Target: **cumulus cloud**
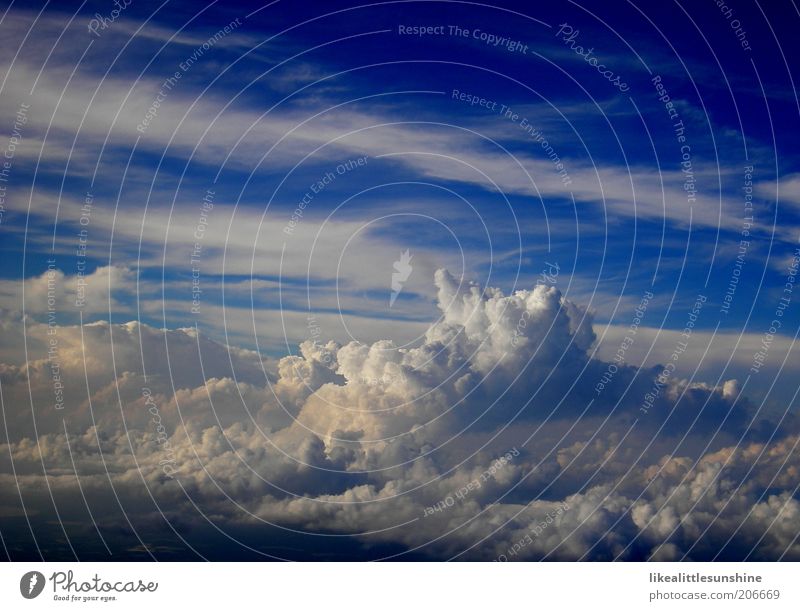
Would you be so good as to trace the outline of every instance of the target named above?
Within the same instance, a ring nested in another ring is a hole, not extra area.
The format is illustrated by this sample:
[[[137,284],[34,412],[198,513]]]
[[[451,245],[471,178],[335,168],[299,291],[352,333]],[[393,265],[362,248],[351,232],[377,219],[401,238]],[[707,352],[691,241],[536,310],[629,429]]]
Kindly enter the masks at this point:
[[[136,276],[130,269],[122,266],[101,266],[89,273],[66,274],[53,263],[43,274],[23,280],[23,288],[17,280],[0,280],[0,307],[9,310],[18,310],[37,316],[53,311],[60,318],[66,315],[76,315],[80,311],[90,314],[125,310],[118,298],[123,296],[132,297],[136,290]]]
[[[799,558],[796,437],[782,433],[762,439],[727,436],[711,425],[726,416],[740,431],[749,420],[745,402],[735,380],[717,386],[675,377],[665,381],[649,414],[636,420],[644,393],[658,380],[660,368],[642,369],[623,365],[590,412],[584,409],[608,363],[590,357],[595,341],[591,313],[545,283],[507,295],[438,270],[434,278],[440,315],[416,346],[397,346],[392,340],[343,344],[320,339],[301,343],[298,353],[273,362],[254,352],[213,342],[191,329],[159,330],[139,323],[56,326],[26,321],[30,360],[1,366],[8,436],[0,453],[1,511],[10,516],[24,508],[50,518],[55,503],[62,519],[79,521],[87,510],[75,493],[78,483],[90,509],[102,503],[107,510],[99,519],[98,532],[107,532],[118,515],[107,508],[112,490],[121,512],[142,529],[155,528],[152,516],[165,516],[173,535],[207,527],[257,539],[263,529],[278,529],[282,536],[302,536],[306,558],[323,548],[320,537],[341,536],[364,549],[434,558],[497,559],[707,559],[718,554],[725,558]],[[47,353],[49,337],[57,337],[60,374],[64,381],[64,408],[54,409],[52,359]],[[4,340],[20,342],[12,327],[1,328]]]

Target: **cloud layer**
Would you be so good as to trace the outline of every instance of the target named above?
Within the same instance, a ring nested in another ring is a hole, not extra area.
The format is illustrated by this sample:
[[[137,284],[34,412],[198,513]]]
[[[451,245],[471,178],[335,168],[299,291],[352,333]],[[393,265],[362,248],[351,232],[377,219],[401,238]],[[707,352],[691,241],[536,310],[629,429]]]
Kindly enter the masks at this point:
[[[595,340],[590,313],[546,283],[508,295],[438,270],[435,277],[440,318],[430,325],[419,345],[398,348],[392,340],[341,345],[321,339],[304,341],[298,354],[274,361],[199,337],[193,329],[159,330],[137,323],[54,327],[26,320],[29,361],[1,365],[8,442],[2,449],[2,514],[28,517],[34,526],[57,515],[68,541],[71,524],[93,517],[98,529],[88,536],[130,545],[139,532],[179,535],[179,554],[202,554],[190,542],[211,525],[242,547],[265,528],[303,539],[304,557],[313,557],[335,536],[382,555],[472,559],[752,559],[799,558],[796,437],[779,431],[736,438],[708,422],[726,414],[741,432],[750,418],[735,381],[717,387],[670,378],[647,418],[639,410],[643,396],[660,372],[621,365],[614,382],[588,411],[574,407],[594,392],[589,382],[609,365],[590,356]],[[53,407],[53,362],[57,358],[64,387],[64,408]],[[109,522],[123,513],[129,526],[116,533]],[[20,342],[19,329],[5,328],[3,342]],[[47,357],[50,337],[58,338],[57,357]],[[135,545],[135,554],[159,552]],[[112,497],[114,510],[99,509]]]

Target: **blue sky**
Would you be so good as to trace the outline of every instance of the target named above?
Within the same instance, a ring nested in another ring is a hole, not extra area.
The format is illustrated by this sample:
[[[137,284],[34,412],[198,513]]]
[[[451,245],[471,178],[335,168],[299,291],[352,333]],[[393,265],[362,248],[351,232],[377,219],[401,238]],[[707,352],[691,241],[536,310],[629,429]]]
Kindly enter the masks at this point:
[[[6,213],[3,274],[8,280],[41,276],[53,251],[64,274],[75,274],[72,252],[85,193],[95,198],[87,271],[111,264],[131,269],[139,279],[139,299],[123,292],[110,318],[122,322],[138,315],[143,322],[170,327],[198,325],[212,336],[221,337],[220,307],[250,312],[249,278],[264,284],[253,296],[261,312],[307,312],[306,277],[316,289],[315,313],[352,316],[371,340],[387,318],[407,337],[434,314],[432,269],[455,266],[468,279],[507,290],[530,287],[547,260],[561,265],[561,288],[596,310],[597,324],[625,324],[644,290],[655,291],[647,326],[681,330],[687,305],[701,292],[711,303],[697,323],[702,330],[761,335],[768,327],[798,235],[797,157],[792,136],[798,108],[783,58],[792,57],[792,37],[781,36],[779,19],[765,25],[755,6],[732,7],[751,48],[745,50],[732,29],[698,25],[730,22],[714,3],[694,8],[691,23],[680,6],[613,11],[613,21],[579,6],[537,9],[536,19],[520,18],[519,6],[471,8],[457,24],[451,3],[417,3],[406,24],[407,3],[391,3],[363,11],[346,4],[325,6],[330,16],[311,18],[296,6],[247,12],[213,3],[192,9],[126,7],[119,21],[93,35],[85,25],[104,5],[83,5],[55,47],[46,37],[24,35],[37,10],[9,9],[9,49],[26,40],[7,79],[4,115],[11,116],[33,86],[31,118],[23,138],[30,148],[17,155]],[[207,188],[216,192],[202,262],[204,316],[192,316],[185,306],[192,222]],[[367,155],[369,170],[348,172],[313,198],[295,238],[279,232],[311,184],[344,161]],[[746,166],[753,165],[753,221],[740,282],[728,313],[719,312],[736,263],[745,212],[743,190]],[[396,309],[384,307],[392,259],[408,247],[420,266]],[[680,162],[684,160],[672,124],[682,120],[698,196],[687,202]],[[622,93],[572,48],[580,42],[630,86]],[[77,7],[49,5],[33,32],[59,29]],[[481,33],[526,43],[525,53],[487,44]],[[167,95],[146,131],[135,131],[160,90]],[[671,119],[651,79],[658,75],[678,113]],[[400,26],[440,26],[440,34],[400,35]],[[201,45],[238,17],[241,23],[206,50]],[[799,318],[791,312],[779,334],[792,338]],[[454,98],[454,91],[485,99],[484,107]],[[311,254],[306,243],[322,227],[320,246]],[[287,332],[290,347],[304,339],[302,328]],[[241,328],[238,341],[253,347],[257,338]],[[258,347],[272,354],[286,351],[265,340]],[[371,221],[342,249],[353,227]],[[175,71],[180,75],[173,88],[161,86]],[[341,277],[326,263],[341,258]],[[340,324],[328,332],[338,340],[346,330]],[[469,31],[467,36],[451,35],[453,24]],[[279,278],[286,290],[280,299],[274,289]],[[46,141],[41,159],[33,139]],[[275,261],[287,241],[283,268]],[[564,162],[561,175],[548,153]],[[552,144],[546,151],[536,135]]]
[[[141,3],[134,0],[112,19],[112,2],[6,5],[2,14],[0,117],[8,139],[9,183],[2,200],[0,302],[6,326],[47,324],[47,270],[59,270],[59,326],[138,323],[167,332],[194,328],[209,340],[258,356],[275,377],[280,358],[298,354],[304,340],[374,343],[386,339],[406,348],[424,345],[430,324],[448,317],[435,271],[445,267],[459,282],[511,294],[532,289],[546,269],[559,271],[551,280],[566,300],[585,308],[595,339],[584,348],[590,357],[611,361],[645,294],[653,293],[625,362],[649,372],[668,363],[690,320],[693,334],[674,376],[715,390],[734,377],[764,414],[793,414],[798,366],[792,351],[800,323],[800,293],[783,290],[794,279],[800,236],[799,104],[796,97],[797,13],[792,3],[733,3],[554,3],[390,2],[360,6],[355,2]],[[395,262],[406,249],[414,258],[396,301],[390,303]],[[20,367],[28,356],[9,338],[4,360]],[[750,371],[766,333],[771,344],[762,372]],[[591,388],[596,370],[582,368],[578,381]],[[704,306],[691,314],[700,294]]]

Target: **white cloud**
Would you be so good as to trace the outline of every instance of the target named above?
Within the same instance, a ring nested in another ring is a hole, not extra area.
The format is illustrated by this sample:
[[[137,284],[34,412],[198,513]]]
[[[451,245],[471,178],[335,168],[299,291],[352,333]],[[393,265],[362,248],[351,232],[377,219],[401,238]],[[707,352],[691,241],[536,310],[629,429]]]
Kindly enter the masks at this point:
[[[756,558],[798,557],[800,550],[793,542],[799,506],[793,496],[794,437],[717,448],[702,454],[669,456],[669,434],[645,454],[639,453],[643,437],[623,448],[625,416],[602,423],[597,413],[571,429],[569,411],[552,419],[552,396],[571,397],[559,380],[560,395],[541,394],[519,421],[493,417],[493,402],[505,390],[517,388],[517,396],[529,397],[551,372],[571,381],[587,366],[602,370],[606,363],[587,360],[595,337],[586,310],[564,299],[555,288],[543,285],[511,295],[458,280],[443,269],[435,275],[442,318],[430,326],[420,347],[399,348],[386,339],[369,344],[303,343],[300,355],[267,363],[270,379],[265,382],[258,355],[198,338],[191,330],[163,331],[136,324],[57,328],[67,404],[61,413],[48,408],[51,380],[43,355],[47,325],[29,324],[32,361],[24,365],[3,365],[3,392],[11,434],[10,445],[0,453],[0,479],[13,486],[9,460],[13,460],[28,507],[47,514],[41,471],[43,461],[56,497],[67,499],[76,483],[73,460],[89,502],[104,498],[110,477],[127,513],[145,516],[154,509],[142,487],[146,485],[158,505],[185,522],[204,522],[169,476],[174,475],[199,508],[224,528],[251,529],[266,521],[302,531],[352,535],[364,544],[391,543],[434,557],[575,559],[710,557],[734,534],[728,550],[733,558],[753,550]],[[673,381],[663,399],[667,408],[685,390],[690,413],[709,400],[729,408],[739,391],[732,381],[719,388]],[[31,381],[39,435],[33,440],[25,392]],[[84,358],[95,419],[93,424],[86,394]],[[522,445],[533,426],[538,426],[537,443]],[[64,516],[79,512],[81,507],[64,500]],[[13,513],[16,503],[8,497],[0,510]],[[144,359],[149,377],[145,383],[140,365]],[[470,427],[476,417],[489,427]],[[106,461],[98,461],[98,442]],[[623,398],[629,410],[636,402]]]

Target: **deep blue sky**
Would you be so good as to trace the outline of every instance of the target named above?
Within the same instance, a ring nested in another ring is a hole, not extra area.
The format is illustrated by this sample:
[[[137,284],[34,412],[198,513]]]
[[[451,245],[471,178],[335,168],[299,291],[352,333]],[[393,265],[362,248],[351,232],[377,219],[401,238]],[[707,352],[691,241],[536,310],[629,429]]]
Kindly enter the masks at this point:
[[[369,154],[368,171],[352,171],[317,195],[305,214],[306,236],[288,241],[289,256],[306,258],[291,271],[256,257],[252,277],[298,289],[283,308],[304,311],[305,268],[315,287],[337,288],[337,274],[318,261],[339,253],[353,274],[339,278],[340,303],[326,299],[313,309],[383,319],[426,321],[435,315],[430,278],[418,273],[397,310],[381,309],[390,268],[362,274],[352,266],[369,267],[371,247],[385,248],[387,261],[407,247],[434,267],[458,265],[464,249],[465,277],[506,290],[531,285],[548,259],[561,264],[560,287],[597,310],[596,322],[627,325],[631,306],[651,287],[657,295],[647,324],[680,330],[695,294],[706,294],[711,304],[697,323],[702,328],[761,334],[768,328],[798,234],[797,152],[798,109],[787,64],[799,49],[780,12],[793,10],[791,4],[732,3],[730,19],[712,2],[637,5],[633,3],[499,3],[494,7],[454,2],[400,2],[361,7],[355,2],[281,3],[254,13],[256,4],[214,3],[207,6],[132,4],[97,37],[85,30],[93,14],[110,15],[112,3],[51,3],[22,47],[15,63],[41,69],[30,117],[23,137],[47,140],[41,160],[36,149],[16,157],[4,220],[4,278],[37,277],[45,271],[55,232],[57,266],[68,275],[75,273],[72,249],[80,203],[89,189],[95,197],[95,223],[91,228],[89,269],[110,264],[130,267],[152,291],[140,312],[124,297],[110,315],[120,321],[136,317],[166,327],[194,324],[182,305],[191,273],[185,264],[186,246],[146,228],[138,241],[141,220],[162,228],[170,208],[192,220],[207,188],[215,189],[216,212],[226,214],[211,230],[223,240],[234,204],[243,225],[264,220],[257,238],[274,246],[287,219],[312,182],[346,159]],[[742,191],[745,165],[754,165],[754,223],[738,289],[727,316],[718,310],[734,269],[744,213]],[[516,123],[497,112],[453,99],[456,89],[509,107],[544,134],[574,181],[565,189],[544,150]],[[134,130],[161,83],[219,29],[239,18],[240,24],[184,71],[145,134]],[[659,74],[685,126],[698,195],[690,206],[682,189],[680,146],[651,79]],[[343,238],[330,239],[330,252],[310,254],[310,240],[333,210],[332,222],[360,224],[390,214],[359,231],[356,250],[346,251]],[[623,94],[556,35],[562,23],[580,32],[573,38],[630,86]],[[212,246],[205,241],[204,298],[219,305],[223,247],[215,249],[215,270],[208,263]],[[479,38],[448,35],[450,25],[520,41],[526,52],[490,46]],[[440,155],[467,151],[498,188],[458,162],[445,161]],[[17,47],[38,8],[12,6],[7,19],[19,19]],[[13,116],[26,87],[6,83],[5,117]],[[247,255],[241,266],[225,265],[226,281],[241,282],[251,277]],[[444,26],[445,35],[399,35],[400,26]],[[262,310],[279,308],[278,292],[266,289],[253,299]],[[249,290],[226,293],[225,304],[250,309]],[[255,236],[239,237],[234,224],[230,239],[251,256]],[[60,93],[74,67],[75,72],[56,113],[50,93]],[[68,162],[75,129],[101,78]],[[743,48],[729,23],[738,18],[750,50]],[[781,332],[793,336],[799,317],[792,311]],[[124,214],[116,220],[113,250],[108,241],[116,203]],[[32,183],[35,206],[35,214],[25,215]],[[330,143],[329,139],[363,127],[368,130]],[[312,116],[311,120],[276,144],[280,136]],[[220,335],[220,328],[206,318],[207,333]],[[509,155],[530,172],[535,188]],[[22,257],[26,226],[29,239],[24,267]],[[170,303],[160,312],[160,291]],[[55,228],[53,207],[62,198]],[[46,34],[61,33],[58,44]]]

